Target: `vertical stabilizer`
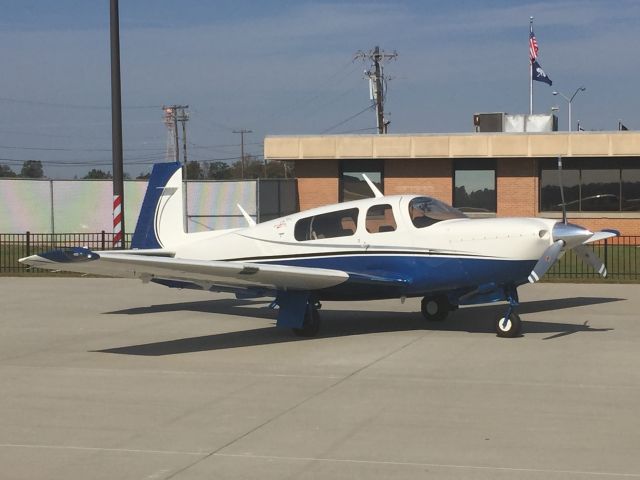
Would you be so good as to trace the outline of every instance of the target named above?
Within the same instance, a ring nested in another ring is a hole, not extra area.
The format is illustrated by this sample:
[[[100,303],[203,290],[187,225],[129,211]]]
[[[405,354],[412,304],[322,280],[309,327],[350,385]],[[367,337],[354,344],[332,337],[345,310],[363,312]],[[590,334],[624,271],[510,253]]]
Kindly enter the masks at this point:
[[[186,236],[184,229],[184,213],[182,189],[182,165],[178,162],[154,164],[131,244],[132,249],[171,248],[185,240]]]

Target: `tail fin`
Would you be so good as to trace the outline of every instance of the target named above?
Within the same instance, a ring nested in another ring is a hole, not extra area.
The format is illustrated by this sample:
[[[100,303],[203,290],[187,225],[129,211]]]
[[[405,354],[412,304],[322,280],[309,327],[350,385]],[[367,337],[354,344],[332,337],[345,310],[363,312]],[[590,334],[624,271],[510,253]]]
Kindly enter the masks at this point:
[[[153,168],[132,240],[131,249],[170,248],[184,240],[186,236],[184,229],[184,217],[182,189],[182,171],[180,162],[154,164]]]

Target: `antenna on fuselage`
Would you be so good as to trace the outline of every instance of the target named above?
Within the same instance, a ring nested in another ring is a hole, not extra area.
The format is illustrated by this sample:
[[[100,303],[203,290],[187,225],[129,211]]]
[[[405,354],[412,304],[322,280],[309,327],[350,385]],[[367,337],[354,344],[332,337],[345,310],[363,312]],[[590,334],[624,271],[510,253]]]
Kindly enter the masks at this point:
[[[248,224],[249,227],[252,227],[256,225],[256,223],[254,219],[246,212],[240,204],[236,204]]]
[[[567,225],[567,214],[564,193],[562,178],[562,157],[558,155],[558,176],[560,191],[561,198],[562,216],[562,222]]]
[[[373,193],[375,198],[380,198],[384,196],[371,180],[370,180],[366,174],[362,173],[362,176],[369,186]]]

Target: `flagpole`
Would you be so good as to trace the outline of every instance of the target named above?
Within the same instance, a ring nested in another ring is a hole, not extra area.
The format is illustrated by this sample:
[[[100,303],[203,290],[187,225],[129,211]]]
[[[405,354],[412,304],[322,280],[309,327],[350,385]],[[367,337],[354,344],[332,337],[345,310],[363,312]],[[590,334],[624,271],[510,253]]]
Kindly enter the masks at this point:
[[[529,54],[530,61],[529,70],[529,114],[532,115],[533,113],[533,60]],[[531,37],[533,21],[534,16],[530,16],[530,37]]]

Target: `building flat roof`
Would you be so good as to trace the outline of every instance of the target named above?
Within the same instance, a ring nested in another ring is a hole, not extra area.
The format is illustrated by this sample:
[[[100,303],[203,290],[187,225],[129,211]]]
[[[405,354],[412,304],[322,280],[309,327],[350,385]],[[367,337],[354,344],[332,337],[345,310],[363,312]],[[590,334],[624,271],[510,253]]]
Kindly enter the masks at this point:
[[[264,143],[264,157],[269,160],[363,159],[450,158],[536,157],[607,157],[640,156],[640,132],[607,132],[502,133],[419,134],[319,135],[279,136],[266,136]]]

